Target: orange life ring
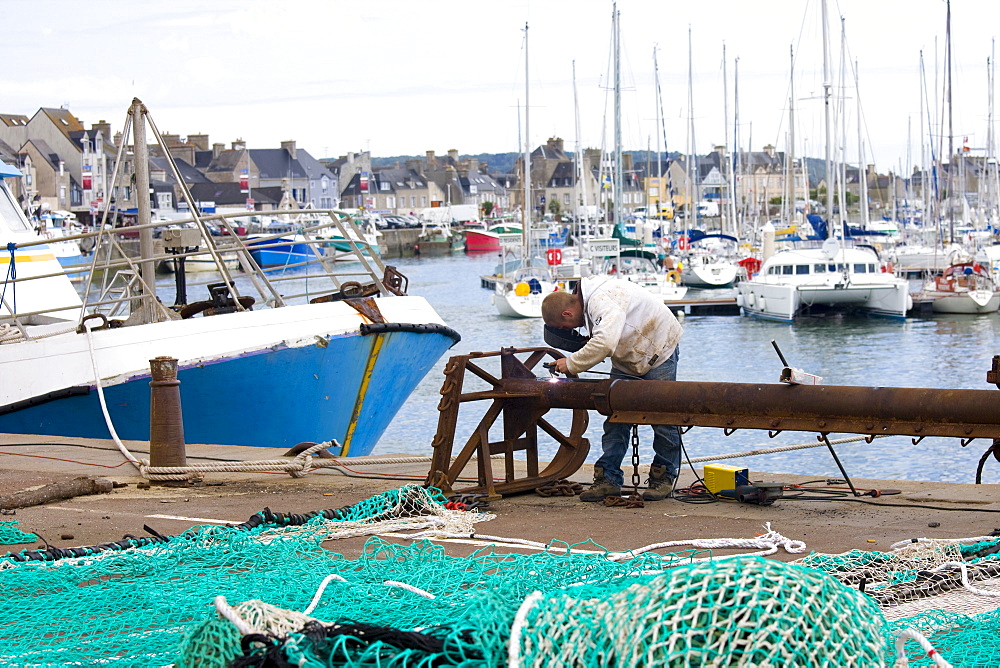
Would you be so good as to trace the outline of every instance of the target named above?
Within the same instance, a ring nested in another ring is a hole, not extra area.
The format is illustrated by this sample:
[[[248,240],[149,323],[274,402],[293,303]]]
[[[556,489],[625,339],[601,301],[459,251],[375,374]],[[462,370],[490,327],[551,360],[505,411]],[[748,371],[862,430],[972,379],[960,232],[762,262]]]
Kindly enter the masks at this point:
[[[679,250],[685,250],[689,249],[690,245],[690,239],[686,236],[682,236],[678,238],[677,246]]]

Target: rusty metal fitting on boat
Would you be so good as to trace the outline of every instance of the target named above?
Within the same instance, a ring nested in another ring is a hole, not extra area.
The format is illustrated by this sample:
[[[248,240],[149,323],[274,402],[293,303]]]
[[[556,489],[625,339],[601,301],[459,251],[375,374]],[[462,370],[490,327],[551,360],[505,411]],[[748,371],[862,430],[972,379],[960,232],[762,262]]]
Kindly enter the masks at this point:
[[[987,372],[987,382],[995,384],[1000,389],[1000,355],[998,355],[993,357],[991,370]]]
[[[161,355],[150,361],[151,378],[150,385],[150,463],[151,467],[187,467],[180,394],[180,382],[177,377],[178,359]]]

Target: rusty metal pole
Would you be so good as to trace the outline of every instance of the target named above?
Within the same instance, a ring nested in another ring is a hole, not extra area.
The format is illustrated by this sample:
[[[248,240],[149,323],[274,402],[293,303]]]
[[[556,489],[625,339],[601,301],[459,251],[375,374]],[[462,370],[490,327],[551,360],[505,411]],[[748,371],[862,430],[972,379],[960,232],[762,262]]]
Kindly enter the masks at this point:
[[[187,466],[179,386],[180,382],[177,378],[178,359],[171,357],[161,356],[150,360],[151,378],[150,384],[150,466],[155,467],[180,467]]]
[[[766,430],[771,438],[783,431],[816,432],[837,460],[828,438],[831,433],[863,434],[869,442],[877,436],[910,436],[914,446],[926,437],[957,437],[964,448],[976,439],[992,439],[991,454],[1000,461],[1000,393],[994,390],[734,383],[642,380],[599,380],[539,377],[531,370],[547,355],[554,358],[562,355],[551,348],[509,348],[494,352],[479,352],[451,358],[443,387],[438,430],[434,438],[434,459],[425,484],[461,493],[511,494],[531,490],[554,480],[574,474],[586,458],[589,443],[585,437],[588,410],[596,410],[612,422],[628,424],[675,425],[684,430],[694,426],[721,428],[726,437],[739,429]],[[543,432],[560,446],[545,471],[532,470],[530,462],[526,478],[511,475],[514,451],[524,451],[530,460],[537,454],[537,439]],[[469,439],[456,442],[459,407],[475,402],[489,403]],[[574,412],[572,432],[566,435],[545,417],[551,409],[569,409]],[[454,490],[454,485],[473,457],[479,466],[479,486]],[[493,480],[490,456],[505,454],[505,479]],[[466,389],[463,378],[470,373],[489,386],[484,390]],[[987,375],[987,381],[1000,387],[1000,354]],[[500,374],[479,364],[497,356],[500,362]],[[502,420],[503,439],[491,440],[491,428]]]

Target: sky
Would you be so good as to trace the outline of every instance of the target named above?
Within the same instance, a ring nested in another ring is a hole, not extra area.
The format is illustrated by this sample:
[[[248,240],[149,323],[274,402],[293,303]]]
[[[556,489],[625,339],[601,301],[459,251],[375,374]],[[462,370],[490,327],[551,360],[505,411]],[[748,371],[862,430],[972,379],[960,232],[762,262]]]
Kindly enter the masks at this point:
[[[370,2],[335,0],[90,0],[7,0],[4,4],[8,61],[1,74],[0,112],[32,115],[41,107],[66,107],[87,126],[104,119],[120,131],[133,96],[143,100],[161,133],[208,134],[211,142],[246,141],[248,148],[275,148],[290,139],[319,159],[367,150],[377,157],[457,150],[461,155],[518,151],[561,137],[566,148],[613,148],[612,0],[374,0]],[[821,0],[655,0],[619,0],[621,128],[623,148],[705,153],[727,142],[743,150],[788,149],[792,51],[795,55],[794,97],[795,153],[821,158],[825,155]],[[909,172],[953,141],[981,154],[987,147],[989,104],[988,70],[1000,21],[998,0],[955,0],[952,4],[952,129],[949,134],[944,106],[946,1],[942,0],[828,0],[831,83],[844,108],[840,143],[850,163],[859,162],[859,147],[880,172]]]

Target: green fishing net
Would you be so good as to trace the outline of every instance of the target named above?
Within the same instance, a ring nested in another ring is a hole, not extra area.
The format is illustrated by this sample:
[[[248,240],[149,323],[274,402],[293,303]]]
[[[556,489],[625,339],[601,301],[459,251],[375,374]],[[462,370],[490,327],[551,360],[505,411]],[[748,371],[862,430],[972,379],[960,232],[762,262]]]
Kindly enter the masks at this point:
[[[30,533],[26,533],[18,528],[18,522],[16,521],[0,521],[0,544],[9,545],[14,545],[26,543],[31,543],[37,540],[37,535]]]
[[[238,527],[201,526],[174,537],[156,536],[69,550],[29,550],[0,557],[0,665],[245,666],[281,665],[374,667],[519,666],[889,666],[894,661],[893,636],[899,628],[918,628],[957,666],[1000,666],[1000,621],[997,610],[980,616],[924,611],[888,623],[877,599],[837,577],[888,564],[895,571],[875,588],[876,592],[926,578],[919,567],[912,578],[887,554],[813,555],[797,565],[753,557],[712,560],[707,552],[625,555],[565,544],[551,551],[510,554],[487,547],[467,557],[453,557],[429,540],[399,546],[371,536],[358,560],[323,549],[324,540],[410,529],[469,535],[477,514],[443,508],[446,499],[435,491],[407,485],[343,509],[291,515],[263,511]],[[985,545],[977,551],[949,548],[920,564],[966,557],[987,575],[996,559]],[[932,665],[910,641],[911,665]]]

